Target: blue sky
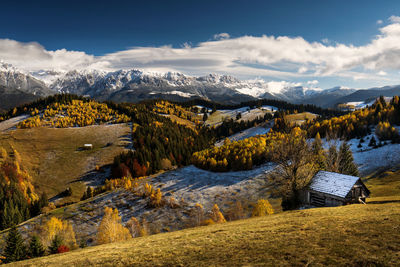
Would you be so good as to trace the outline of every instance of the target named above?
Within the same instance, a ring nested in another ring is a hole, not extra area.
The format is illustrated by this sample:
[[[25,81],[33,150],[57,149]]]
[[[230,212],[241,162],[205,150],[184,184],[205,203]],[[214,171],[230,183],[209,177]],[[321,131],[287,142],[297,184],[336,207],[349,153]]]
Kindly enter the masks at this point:
[[[283,81],[306,84],[311,81],[323,88],[339,85],[354,87],[369,87],[398,83],[399,66],[389,59],[395,60],[400,49],[391,40],[398,37],[397,26],[400,22],[396,19],[400,12],[400,3],[395,1],[217,1],[80,1],[2,1],[0,21],[0,59],[23,68],[37,69],[41,66],[48,68],[86,67],[110,69],[125,68],[140,68],[164,71],[171,70],[196,75],[214,72],[233,75],[243,79],[262,78],[266,80]],[[387,38],[374,46],[373,41],[380,38]],[[288,51],[292,52],[277,58],[274,55]],[[358,52],[359,56],[350,61],[349,57]],[[279,36],[290,40],[280,40]],[[310,49],[316,50],[309,54]]]

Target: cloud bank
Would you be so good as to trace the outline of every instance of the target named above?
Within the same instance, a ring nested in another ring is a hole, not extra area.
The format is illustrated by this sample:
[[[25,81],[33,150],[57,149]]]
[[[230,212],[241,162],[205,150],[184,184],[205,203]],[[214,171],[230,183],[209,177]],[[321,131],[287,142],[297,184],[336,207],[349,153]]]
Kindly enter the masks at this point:
[[[398,73],[400,69],[400,16],[391,16],[388,20],[388,24],[384,25],[382,21],[378,21],[379,29],[379,34],[371,38],[370,42],[361,46],[348,45],[324,40],[320,42],[310,42],[301,37],[276,36],[244,36],[233,38],[227,33],[215,34],[212,40],[206,41],[193,46],[186,44],[178,48],[170,46],[152,47],[134,47],[100,56],[89,55],[84,52],[61,49],[54,51],[49,51],[37,42],[23,43],[8,39],[0,39],[0,59],[15,66],[26,70],[35,71],[41,69],[66,70],[84,68],[93,68],[109,70],[138,68],[156,71],[177,71],[192,75],[203,75],[209,73],[231,74],[243,78],[249,78],[263,77],[273,79],[285,79],[293,81],[300,79],[314,80],[323,77],[338,77],[355,80],[371,80],[400,81],[393,73]]]

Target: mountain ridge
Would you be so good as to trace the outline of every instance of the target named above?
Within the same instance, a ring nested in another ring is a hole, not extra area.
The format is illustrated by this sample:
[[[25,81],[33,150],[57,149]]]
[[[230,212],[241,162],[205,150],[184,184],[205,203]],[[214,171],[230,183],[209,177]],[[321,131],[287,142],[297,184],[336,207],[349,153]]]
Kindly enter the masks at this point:
[[[137,102],[149,99],[162,98],[167,100],[180,101],[190,100],[198,98],[228,104],[237,104],[241,102],[259,99],[272,99],[281,100],[296,104],[312,104],[326,108],[333,108],[339,103],[344,103],[352,101],[364,101],[382,95],[387,97],[400,94],[400,85],[366,89],[357,89],[345,88],[340,86],[326,89],[287,82],[265,81],[261,79],[247,80],[240,80],[230,75],[210,74],[202,76],[191,76],[176,72],[152,72],[136,69],[109,71],[90,69],[65,71],[45,70],[30,72],[20,70],[7,63],[0,62],[0,85],[7,89],[9,95],[12,91],[15,98],[32,99],[58,93],[69,93],[87,96],[103,101],[108,100],[119,102]],[[10,107],[3,104],[0,108],[5,109]],[[18,100],[13,101],[18,104]]]

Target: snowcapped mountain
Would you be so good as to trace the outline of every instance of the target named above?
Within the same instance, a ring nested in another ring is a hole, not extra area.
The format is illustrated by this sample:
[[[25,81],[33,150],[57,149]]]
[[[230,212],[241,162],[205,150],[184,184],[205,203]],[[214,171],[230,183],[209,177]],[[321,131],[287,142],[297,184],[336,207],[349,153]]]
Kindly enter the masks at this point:
[[[52,93],[47,87],[44,82],[41,81],[28,74],[24,73],[23,71],[19,70],[11,65],[0,61],[0,86],[7,88],[16,89],[26,93],[35,95],[40,96],[44,96],[48,95]]]
[[[293,103],[312,104],[324,107],[332,107],[336,104],[352,101],[366,101],[366,96],[370,97],[382,95],[389,96],[400,93],[400,86],[377,88],[369,90],[358,90],[341,87],[337,87],[329,89],[323,89],[316,87],[311,83],[305,86],[299,83],[294,83],[283,81],[266,81],[261,79],[245,80],[240,80],[232,76],[227,75],[211,74],[198,77],[186,75],[176,72],[169,72],[163,73],[146,71],[135,69],[114,71],[110,72],[92,69],[74,70],[67,72],[52,70],[44,70],[32,72],[21,71],[9,64],[0,61],[0,85],[2,89],[0,96],[13,94],[13,96],[21,94],[37,97],[63,92],[89,96],[101,100],[110,100],[118,102],[137,102],[142,100],[160,98],[179,101],[198,98],[230,104],[236,104],[241,102],[263,98],[282,100]],[[25,95],[22,99],[29,99]]]
[[[40,97],[49,95],[53,93],[43,82],[24,72],[16,68],[9,64],[0,61],[0,112],[5,111],[16,106],[29,102],[36,100]]]

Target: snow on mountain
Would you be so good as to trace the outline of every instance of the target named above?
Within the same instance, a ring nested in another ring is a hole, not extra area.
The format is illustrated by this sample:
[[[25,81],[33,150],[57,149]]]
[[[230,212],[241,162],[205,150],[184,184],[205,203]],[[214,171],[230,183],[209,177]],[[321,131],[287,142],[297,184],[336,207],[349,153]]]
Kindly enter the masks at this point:
[[[48,86],[49,86],[55,82],[58,79],[65,75],[66,72],[61,71],[47,70],[39,70],[41,71],[30,72],[30,75],[43,82]]]
[[[51,93],[43,82],[30,75],[30,74],[16,68],[10,64],[0,61],[0,86],[4,86],[5,88],[14,89],[20,90],[22,92],[34,95],[42,96],[47,95]]]
[[[62,92],[83,95],[88,95],[99,100],[110,100],[118,102],[136,102],[147,99],[162,98],[179,101],[194,98],[200,98],[228,104],[233,104],[262,98],[282,100],[293,103],[302,104],[313,104],[324,107],[333,107],[339,103],[362,101],[381,95],[390,96],[398,93],[400,87],[396,86],[380,88],[372,88],[368,90],[359,90],[342,87],[336,87],[329,89],[322,89],[317,87],[318,81],[311,81],[304,83],[296,83],[284,81],[266,81],[261,79],[241,80],[229,75],[211,74],[197,77],[187,75],[177,72],[153,72],[135,69],[111,71],[111,72],[93,69],[79,69],[70,71],[46,70],[31,72],[22,71],[0,60],[0,85],[8,88],[21,90],[26,93],[41,96]],[[387,91],[382,92],[383,88]]]

